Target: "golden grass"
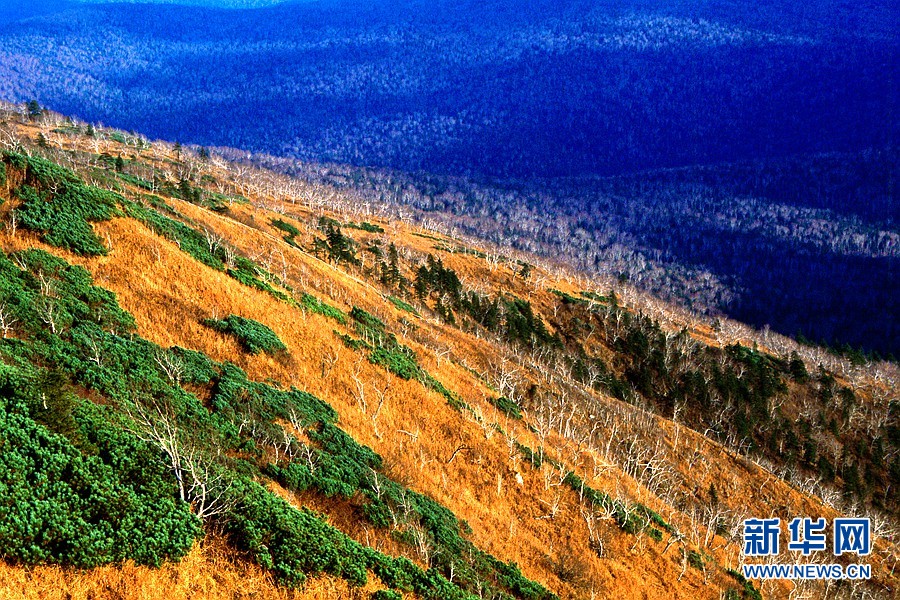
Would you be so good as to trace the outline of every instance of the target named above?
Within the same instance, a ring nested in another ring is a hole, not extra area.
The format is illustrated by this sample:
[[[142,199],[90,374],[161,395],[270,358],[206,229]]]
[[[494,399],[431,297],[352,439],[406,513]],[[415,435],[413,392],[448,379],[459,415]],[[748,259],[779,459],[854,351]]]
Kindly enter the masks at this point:
[[[196,545],[186,557],[177,563],[167,563],[158,569],[128,563],[83,570],[56,566],[22,567],[0,562],[0,600],[223,600],[246,599],[302,600],[367,599],[378,586],[373,582],[361,588],[354,588],[342,580],[324,576],[309,581],[303,590],[290,590],[277,586],[270,575],[237,554],[221,538],[208,536],[203,542]]]
[[[340,425],[357,440],[383,455],[390,476],[438,500],[471,525],[473,543],[503,560],[516,562],[527,576],[550,587],[564,598],[718,598],[725,587],[737,585],[719,571],[705,582],[700,572],[690,568],[683,572],[677,545],[664,554],[665,544],[624,534],[610,521],[600,525],[609,538],[604,559],[588,548],[588,533],[575,492],[547,480],[544,474],[526,466],[508,444],[508,435],[535,449],[539,439],[521,423],[501,416],[485,399],[495,393],[460,363],[485,373],[502,358],[516,360],[505,346],[399,310],[383,299],[383,292],[363,280],[287,245],[269,221],[283,216],[255,206],[234,205],[226,217],[171,198],[178,211],[221,235],[245,255],[271,261],[271,271],[285,274],[292,287],[309,291],[344,310],[356,304],[384,319],[404,344],[414,348],[426,369],[484,416],[487,425],[498,422],[506,436],[449,407],[444,398],[413,381],[401,381],[344,346],[331,331],[347,329],[319,315],[306,314],[201,264],[136,221],[122,218],[94,225],[97,232],[113,241],[109,256],[85,259],[43,245],[27,232],[0,233],[0,244],[6,251],[38,246],[88,268],[98,284],[116,292],[121,305],[135,316],[140,335],[163,346],[178,345],[203,351],[215,360],[236,362],[255,380],[272,379],[307,390],[331,404],[340,413]],[[156,570],[126,565],[81,572],[54,567],[27,568],[0,565],[0,598],[232,598],[367,598],[372,585],[360,591],[328,577],[312,581],[301,594],[278,589],[264,572],[235,556],[221,541],[214,538],[197,546],[185,560]],[[685,493],[704,493],[714,481],[724,506],[754,515],[782,514],[833,517],[833,511],[697,433],[658,417],[655,421],[670,461],[696,488]],[[578,293],[571,284],[536,270],[542,281],[525,281],[504,264],[492,269],[483,259],[433,250],[434,241],[414,235],[416,230],[401,223],[388,223],[383,237],[419,256],[434,252],[465,279],[529,299],[538,311],[551,315],[557,299],[546,288]],[[570,442],[553,433],[545,440],[549,451],[598,489],[621,492],[654,508],[685,532],[692,523],[612,465],[594,474],[588,467],[603,460],[595,453],[581,449],[579,465],[574,464]],[[252,318],[272,328],[289,348],[286,356],[247,356],[232,338],[217,333],[199,323],[205,317],[230,314]],[[334,524],[351,536],[391,554],[405,553],[416,560],[412,550],[356,521],[346,505],[311,494],[294,495],[274,486],[286,498],[327,514]],[[710,550],[721,565],[736,566],[735,548],[714,537]],[[376,388],[385,391],[386,402],[375,425],[371,416]],[[874,568],[882,580],[897,583],[882,558],[873,555]],[[574,558],[577,576],[560,578],[559,558]],[[288,216],[302,225],[314,216],[292,206]],[[543,374],[521,366],[526,380],[541,383]],[[144,157],[160,163],[170,157],[149,150]],[[364,411],[357,381],[361,381],[369,409]],[[621,404],[585,391],[608,405]],[[433,349],[450,350],[441,357]],[[774,597],[786,590],[773,588]],[[400,319],[413,323],[406,329]]]

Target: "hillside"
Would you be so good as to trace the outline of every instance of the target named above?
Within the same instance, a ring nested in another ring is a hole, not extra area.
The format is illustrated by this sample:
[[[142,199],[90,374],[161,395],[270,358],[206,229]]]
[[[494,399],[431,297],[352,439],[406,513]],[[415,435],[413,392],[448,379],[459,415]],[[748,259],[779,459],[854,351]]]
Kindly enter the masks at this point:
[[[490,181],[311,163],[223,149],[228,157],[293,175],[310,184],[337,188],[356,202],[366,203],[388,219],[403,215],[445,232],[456,232],[524,251],[589,272],[625,280],[652,295],[710,317],[725,314],[752,325],[837,348],[852,355],[861,352],[890,357],[900,353],[897,294],[900,251],[897,193],[898,157],[894,150],[798,156],[642,172],[624,176]],[[796,284],[800,272],[804,285]]]
[[[328,0],[274,4],[233,0],[175,0],[171,3],[78,3],[38,0],[0,11],[0,100],[37,101],[56,111],[157,138],[269,155],[290,174],[313,162],[317,178],[332,169],[380,206],[389,203],[435,212],[459,231],[549,257],[560,257],[580,269],[626,278],[645,291],[706,315],[726,315],[760,328],[856,352],[900,355],[896,296],[898,259],[896,122],[898,23],[896,2],[820,2],[800,8],[789,0],[676,2],[591,0],[395,1]],[[793,285],[798,268],[808,274],[803,286]]]
[[[748,517],[870,515],[876,524],[871,582],[800,585],[807,595],[894,597],[896,591],[900,418],[896,364],[850,360],[724,319],[709,322],[647,296],[616,279],[594,280],[517,251],[381,218],[334,186],[312,185],[211,154],[48,115],[29,118],[16,106],[2,113],[0,308],[1,483],[11,501],[0,507],[0,597],[232,597],[236,594],[310,598],[759,598],[785,598],[791,587],[740,578],[741,521]]]

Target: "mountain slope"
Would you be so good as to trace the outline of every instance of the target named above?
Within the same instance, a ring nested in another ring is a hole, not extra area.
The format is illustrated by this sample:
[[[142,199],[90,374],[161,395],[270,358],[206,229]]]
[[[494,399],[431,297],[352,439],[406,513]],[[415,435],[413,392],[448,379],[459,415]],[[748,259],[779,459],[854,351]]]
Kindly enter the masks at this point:
[[[94,572],[129,595],[177,569],[222,569],[221,586],[233,583],[229,558],[205,562],[197,516],[205,511],[208,543],[263,566],[280,585],[302,585],[307,597],[361,596],[388,587],[421,598],[496,592],[514,597],[719,597],[723,592],[752,597],[756,590],[725,571],[738,566],[741,517],[772,514],[833,517],[857,501],[889,524],[898,509],[887,485],[894,475],[895,364],[869,365],[862,370],[822,353],[814,359],[830,371],[815,372],[812,352],[773,335],[753,350],[752,332],[725,321],[717,331],[620,286],[616,290],[458,239],[352,211],[338,189],[311,189],[296,181],[114,131],[25,122],[7,113],[13,135],[4,154],[3,311],[3,377],[26,391],[3,395],[7,413],[70,460],[133,492],[139,507],[148,493],[171,501],[171,523],[186,535],[161,551],[135,540],[102,552],[35,542],[27,553],[18,537],[3,537],[2,589],[20,589],[26,563],[45,562],[90,566],[110,561],[166,562],[164,574],[139,567]],[[882,536],[876,544],[870,593],[889,595],[895,588],[896,542]],[[883,456],[832,453],[830,448],[854,445],[868,431],[882,440]],[[815,443],[834,471],[830,481],[812,479],[816,462],[803,454],[803,442]],[[190,476],[195,465],[212,496],[179,493],[178,475]],[[813,424],[818,410],[838,431],[780,430],[795,419]],[[724,381],[684,388],[687,373],[710,374],[717,364]],[[164,434],[174,426],[181,466],[173,466]],[[122,447],[149,458],[147,472],[136,473]],[[76,571],[60,573],[73,586],[95,586]],[[785,589],[768,584],[762,592],[776,598]],[[305,551],[277,542],[280,531]],[[53,520],[36,518],[37,527],[53,531]],[[44,567],[42,584],[61,572]],[[111,508],[100,522],[119,519]],[[782,439],[767,436],[773,422]]]
[[[580,268],[626,277],[648,291],[707,314],[725,314],[753,325],[839,347],[899,355],[898,308],[893,299],[898,260],[896,182],[897,27],[896,2],[819,2],[803,9],[785,0],[750,3],[732,2],[440,1],[355,2],[327,0],[238,11],[218,7],[118,3],[74,6],[0,28],[0,99],[23,102],[35,99],[53,109],[155,137],[326,163],[398,170],[352,175],[377,188],[374,198],[463,215],[452,225],[520,244],[520,249],[565,257]],[[504,227],[470,216],[507,217]],[[797,268],[809,274],[804,286],[793,285]],[[536,215],[512,211],[526,202]]]

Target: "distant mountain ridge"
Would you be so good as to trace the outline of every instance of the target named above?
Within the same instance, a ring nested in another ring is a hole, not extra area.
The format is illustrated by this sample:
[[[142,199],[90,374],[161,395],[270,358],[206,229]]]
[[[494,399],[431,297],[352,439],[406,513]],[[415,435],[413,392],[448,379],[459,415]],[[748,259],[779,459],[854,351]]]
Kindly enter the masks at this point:
[[[56,13],[70,8],[77,7],[76,0],[8,0],[0,4],[0,27],[9,23],[13,23],[21,20],[48,14]]]
[[[241,9],[266,7],[290,1],[305,1],[303,0],[71,0],[74,2],[85,4],[162,4],[192,6],[198,6],[214,8]]]

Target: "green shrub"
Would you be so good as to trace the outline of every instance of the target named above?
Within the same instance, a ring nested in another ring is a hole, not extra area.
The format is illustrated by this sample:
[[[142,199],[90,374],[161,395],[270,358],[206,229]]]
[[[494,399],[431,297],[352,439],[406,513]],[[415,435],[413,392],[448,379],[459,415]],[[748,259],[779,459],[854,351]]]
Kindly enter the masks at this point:
[[[116,176],[127,183],[139,188],[150,191],[153,190],[153,184],[150,182],[140,177],[134,175],[118,172]]]
[[[275,280],[272,276],[247,259],[240,257],[235,257],[235,267],[227,270],[227,274],[246,286],[255,288],[266,292],[278,299],[289,304],[294,304],[294,300],[286,294],[274,288],[268,281]]]
[[[699,570],[703,570],[704,566],[704,561],[702,555],[697,552],[693,550],[689,550],[687,556],[687,560],[690,566],[695,569]]]
[[[5,366],[0,372],[0,479],[4,500],[0,510],[0,555],[27,564],[51,562],[87,568],[129,559],[138,563],[158,566],[164,559],[176,559],[186,554],[202,530],[187,504],[174,500],[170,483],[144,444],[119,430],[103,425],[99,409],[86,406],[76,413],[78,425],[90,431],[77,437],[89,438],[94,455],[83,454],[64,436],[51,432],[31,419],[29,407],[42,404],[41,391],[26,374]]]
[[[371,595],[371,600],[403,600],[401,595],[399,593],[392,590],[378,590]]]
[[[271,221],[271,225],[285,232],[290,239],[293,240],[293,238],[301,234],[300,230],[293,225],[281,219],[274,219]]]
[[[519,452],[525,460],[527,462],[535,469],[540,469],[543,463],[543,454],[535,452],[530,448],[517,442],[517,448]],[[582,483],[573,473],[572,475],[577,479],[578,483]],[[577,485],[572,487],[577,489]]]
[[[371,233],[383,233],[384,229],[377,225],[367,222],[358,223],[349,222],[344,225],[349,228],[353,228]]]
[[[234,542],[253,556],[257,563],[273,572],[280,583],[290,587],[300,587],[309,576],[324,572],[345,579],[356,585],[366,584],[369,551],[306,509],[296,509],[255,482],[241,481],[237,490],[238,503],[229,515],[226,527]]]
[[[153,209],[140,206],[136,204],[126,204],[126,213],[140,221],[152,229],[155,233],[176,243],[180,249],[202,263],[217,270],[224,270],[224,262],[220,257],[210,252],[203,235],[181,222],[163,215]],[[163,202],[157,198],[161,204]]]
[[[417,310],[413,306],[406,302],[400,299],[393,296],[388,296],[387,298],[393,305],[399,309],[413,314],[418,316],[419,314]]]
[[[417,363],[415,356],[408,348],[404,346],[400,349],[389,350],[379,346],[374,349],[369,355],[369,359],[372,363],[383,367],[392,373],[403,379],[420,379],[422,371],[421,368]]]
[[[323,302],[317,298],[307,293],[303,293],[300,303],[303,307],[310,311],[333,319],[342,324],[346,324],[347,320],[346,316],[342,311]]]
[[[733,577],[738,583],[742,585],[742,590],[741,597],[747,600],[762,600],[762,596],[758,590],[756,590],[752,583],[744,577],[742,573],[732,569],[726,569],[726,573]]]
[[[521,420],[524,417],[518,404],[507,398],[502,396],[497,398],[488,398],[489,402],[501,411],[513,418]]]
[[[87,185],[72,172],[40,157],[24,157],[20,155],[4,154],[4,162],[24,171],[25,182],[13,192],[23,203],[17,212],[22,226],[42,234],[42,239],[48,243],[84,255],[97,255],[104,254],[108,251],[93,231],[90,223],[109,219],[119,213],[116,207],[123,199],[116,194]]]
[[[224,320],[207,319],[203,320],[203,324],[220,332],[233,334],[246,350],[253,354],[264,352],[271,354],[280,351],[287,351],[286,346],[270,328],[254,320],[234,315],[230,315]]]
[[[562,300],[563,304],[568,304],[587,305],[589,301],[583,298],[578,298],[574,297],[567,293],[556,289],[551,289],[548,291],[558,296]]]
[[[27,184],[16,189],[14,193],[22,203],[17,213],[24,228],[41,233],[44,241],[51,245],[67,249],[81,255],[99,255],[106,254],[107,250],[90,226],[90,222],[108,219],[115,214],[116,197],[109,192],[83,186],[75,187],[65,186],[54,196],[48,192],[40,192]]]

